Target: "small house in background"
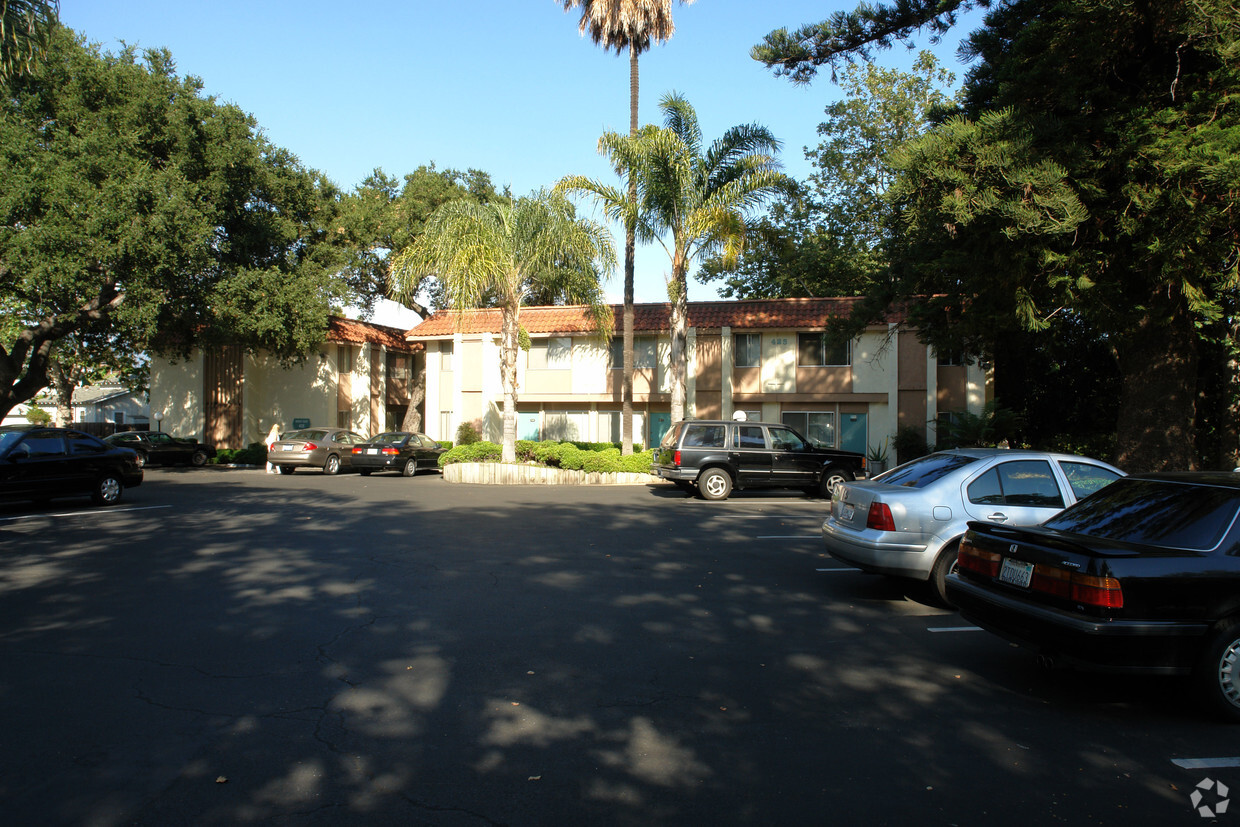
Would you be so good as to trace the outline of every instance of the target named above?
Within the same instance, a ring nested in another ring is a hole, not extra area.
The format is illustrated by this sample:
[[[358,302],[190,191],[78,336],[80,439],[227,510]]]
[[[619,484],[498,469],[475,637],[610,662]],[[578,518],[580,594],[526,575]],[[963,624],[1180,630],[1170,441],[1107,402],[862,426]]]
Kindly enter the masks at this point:
[[[129,429],[146,429],[153,426],[150,422],[150,408],[147,392],[133,391],[121,384],[107,382],[74,389],[71,403],[73,424],[94,423],[107,423]]]
[[[218,448],[240,448],[263,441],[274,422],[283,433],[302,427],[342,426],[367,436],[399,427],[408,408],[415,363],[424,347],[406,341],[402,329],[336,317],[330,317],[326,340],[302,363],[286,369],[269,353],[246,354],[241,347],[227,347],[209,352],[194,351],[186,361],[152,357],[150,368],[151,416],[160,418],[162,430],[179,436],[195,437]]]
[[[794,298],[787,299],[689,303],[686,418],[729,418],[742,411],[748,418],[786,423],[822,446],[857,451],[895,463],[893,438],[899,428],[909,427],[933,443],[938,424],[962,413],[980,414],[994,393],[991,368],[936,354],[895,318],[880,320],[851,342],[838,343],[824,333],[831,319],[851,313],[856,298]],[[518,355],[518,439],[620,441],[623,308],[613,305],[615,336],[599,342],[588,307],[522,307],[520,320],[532,346]],[[426,344],[426,433],[439,439],[452,439],[460,422],[476,422],[487,440],[501,440],[503,395],[500,373],[500,310],[477,310],[460,313],[439,311],[408,332],[409,341]],[[634,443],[656,445],[670,426],[669,304],[640,304],[635,307]]]

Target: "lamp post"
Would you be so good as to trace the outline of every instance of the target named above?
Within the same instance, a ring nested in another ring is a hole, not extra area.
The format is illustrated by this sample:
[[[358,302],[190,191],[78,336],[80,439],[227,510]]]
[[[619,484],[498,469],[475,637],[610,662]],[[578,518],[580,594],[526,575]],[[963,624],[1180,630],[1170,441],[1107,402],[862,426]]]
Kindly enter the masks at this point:
[[[153,417],[157,425],[157,431],[162,431],[161,424],[164,415],[160,412],[154,412]]]

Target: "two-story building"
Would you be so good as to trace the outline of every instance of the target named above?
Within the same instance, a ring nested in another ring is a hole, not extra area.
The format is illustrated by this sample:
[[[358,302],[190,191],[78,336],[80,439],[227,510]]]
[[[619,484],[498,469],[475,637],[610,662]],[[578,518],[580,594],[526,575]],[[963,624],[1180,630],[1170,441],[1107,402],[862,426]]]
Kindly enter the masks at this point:
[[[993,393],[990,369],[939,358],[895,319],[873,326],[855,340],[839,346],[824,334],[829,319],[849,314],[855,298],[693,302],[688,309],[688,365],[686,418],[730,418],[738,410],[753,419],[788,423],[820,444],[863,452],[888,452],[888,466],[896,460],[890,445],[898,427],[918,428],[933,444],[937,420],[957,412],[981,413]],[[577,306],[525,307],[520,321],[532,345],[518,357],[518,438],[619,442],[622,381],[621,306],[614,306],[615,336],[600,342],[588,308]],[[408,340],[426,346],[426,432],[449,441],[461,422],[475,422],[486,439],[501,440],[503,396],[500,373],[500,310],[440,311],[407,332]],[[647,446],[657,443],[670,426],[669,304],[642,304],[635,307],[634,441]]]
[[[159,413],[163,430],[181,436],[197,438],[221,448],[240,448],[263,440],[274,423],[284,432],[300,427],[333,426],[348,428],[367,436],[400,427],[409,403],[411,388],[422,346],[408,342],[401,329],[331,316],[325,342],[301,364],[288,368],[268,353],[245,353],[239,346],[195,352],[187,359],[152,358],[151,367],[150,409],[153,417]]]

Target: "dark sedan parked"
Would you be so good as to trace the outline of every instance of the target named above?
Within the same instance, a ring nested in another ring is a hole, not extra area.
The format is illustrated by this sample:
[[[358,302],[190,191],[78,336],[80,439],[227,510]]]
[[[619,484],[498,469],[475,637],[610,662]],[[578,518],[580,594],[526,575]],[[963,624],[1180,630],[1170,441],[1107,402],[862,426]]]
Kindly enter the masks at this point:
[[[965,618],[1009,640],[1035,650],[1047,664],[1058,662],[1099,670],[1159,674],[1191,674],[1205,704],[1229,720],[1240,723],[1240,495],[1240,474],[1214,472],[1140,475],[1120,479],[1036,527],[1018,528],[973,522],[960,547],[957,573],[947,577],[947,595]]]
[[[120,500],[124,488],[139,486],[143,480],[143,472],[134,451],[106,444],[92,435],[70,429],[18,425],[0,427],[0,497],[11,500],[21,499],[39,501],[78,495],[90,495],[96,504],[109,505]]]
[[[217,453],[215,448],[192,439],[182,439],[163,432],[137,431],[119,432],[106,437],[102,440],[109,444],[133,449],[137,453],[142,464],[165,465],[187,464],[196,467],[203,467]]]
[[[404,477],[413,477],[420,468],[437,468],[439,456],[446,450],[430,437],[424,434],[405,432],[386,432],[352,448],[352,465],[364,476],[376,471],[400,471]]]

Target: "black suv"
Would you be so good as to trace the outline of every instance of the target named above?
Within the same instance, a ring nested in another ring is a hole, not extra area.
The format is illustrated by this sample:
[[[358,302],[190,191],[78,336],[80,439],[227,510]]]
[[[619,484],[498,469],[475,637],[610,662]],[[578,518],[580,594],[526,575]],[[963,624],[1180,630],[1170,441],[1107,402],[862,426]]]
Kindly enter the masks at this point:
[[[829,498],[835,484],[866,477],[866,459],[861,453],[816,447],[792,428],[778,423],[716,420],[689,420],[675,423],[665,436],[656,452],[651,472],[689,492],[698,491],[707,500],[725,500],[733,488],[766,487],[794,487]]]

